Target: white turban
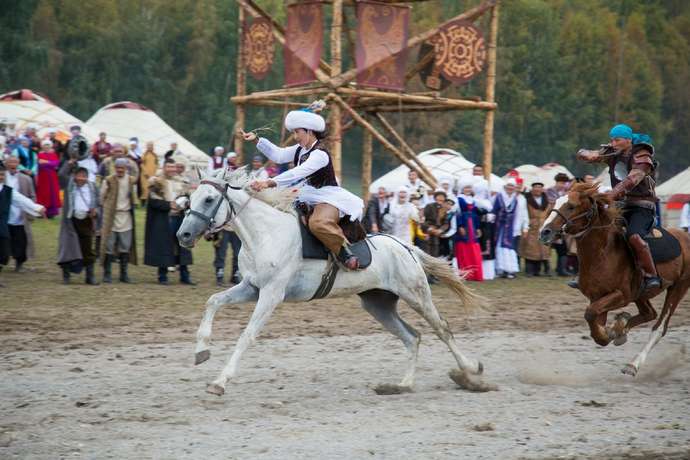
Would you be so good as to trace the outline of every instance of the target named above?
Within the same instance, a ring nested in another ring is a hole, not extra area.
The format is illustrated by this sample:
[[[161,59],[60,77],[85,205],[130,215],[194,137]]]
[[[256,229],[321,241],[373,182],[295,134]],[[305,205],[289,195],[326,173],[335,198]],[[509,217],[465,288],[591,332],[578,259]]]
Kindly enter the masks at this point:
[[[317,132],[321,132],[325,131],[325,121],[323,117],[314,113],[301,110],[295,110],[288,113],[285,119],[285,127],[289,132],[299,128],[305,129]]]
[[[510,186],[508,185],[517,186],[517,182],[514,177],[509,177],[509,178],[505,180],[504,186]]]
[[[236,152],[231,152],[233,151],[229,152],[226,156],[226,158],[233,158],[237,157],[237,156]]]

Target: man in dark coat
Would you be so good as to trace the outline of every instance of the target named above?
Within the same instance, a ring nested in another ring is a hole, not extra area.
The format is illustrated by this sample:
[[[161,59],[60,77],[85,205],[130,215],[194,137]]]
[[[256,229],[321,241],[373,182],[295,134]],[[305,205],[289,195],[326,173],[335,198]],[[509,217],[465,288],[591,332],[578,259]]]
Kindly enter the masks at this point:
[[[444,205],[447,198],[445,191],[438,190],[433,193],[434,202],[427,204],[424,209],[424,221],[422,225],[422,230],[429,235],[428,242],[428,253],[434,257],[440,256],[440,238],[449,228],[449,224],[446,220],[446,209]]]
[[[386,189],[385,187],[379,187],[376,195],[372,194],[367,204],[364,217],[362,222],[368,234],[369,233],[375,233],[384,232],[383,216],[389,212],[389,202]]]

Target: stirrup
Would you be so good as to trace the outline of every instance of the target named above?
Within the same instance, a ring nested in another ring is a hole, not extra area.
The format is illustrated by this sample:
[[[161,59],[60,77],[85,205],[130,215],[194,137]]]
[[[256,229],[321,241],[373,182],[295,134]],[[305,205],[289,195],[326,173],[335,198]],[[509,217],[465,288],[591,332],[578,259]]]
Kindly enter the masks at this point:
[[[359,269],[359,259],[354,255],[352,253],[347,246],[343,246],[337,256],[338,260],[349,270],[355,270]]]
[[[644,277],[643,280],[643,291],[647,291],[652,289],[661,288],[662,283],[661,282],[661,278],[657,276],[651,276],[649,277]]]

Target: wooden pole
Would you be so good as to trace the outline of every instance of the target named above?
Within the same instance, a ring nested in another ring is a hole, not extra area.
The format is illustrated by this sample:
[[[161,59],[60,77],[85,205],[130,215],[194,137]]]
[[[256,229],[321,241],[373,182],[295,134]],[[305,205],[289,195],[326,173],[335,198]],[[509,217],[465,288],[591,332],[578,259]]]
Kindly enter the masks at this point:
[[[368,190],[372,180],[372,164],[373,142],[373,138],[371,132],[365,129],[364,128],[363,137],[362,172],[362,197],[366,202],[369,192]]]
[[[403,163],[411,169],[417,171],[421,180],[428,184],[431,188],[436,188],[436,181],[433,176],[429,176],[389,141],[370,123],[348,104],[338,95],[334,93],[329,93],[328,99],[335,101],[346,111],[350,114],[355,121],[366,130],[368,130],[386,149],[390,151]]]
[[[350,89],[352,88],[343,87],[336,90],[340,94],[351,95],[361,97],[373,97],[398,102],[402,102],[443,105],[451,106],[456,108],[469,109],[481,109],[490,111],[495,109],[498,106],[492,101],[476,101],[464,99],[453,99],[437,97],[398,93],[370,90]]]
[[[342,46],[341,41],[342,35],[343,13],[343,0],[333,0],[332,22],[331,35],[331,78],[335,78],[341,73],[342,67]],[[334,103],[330,109],[331,113],[330,128],[330,150],[335,174],[338,180],[342,182],[342,118],[340,105]]]
[[[409,158],[417,164],[417,166],[427,174],[433,177],[433,174],[427,168],[418,158],[414,151],[404,139],[381,113],[376,113],[376,117],[377,117],[379,121],[384,127],[399,143],[404,151],[405,151],[409,154]]]
[[[243,97],[246,93],[246,73],[244,41],[244,33],[245,11],[241,6],[238,10],[238,47],[237,62],[236,85],[236,94]],[[236,103],[235,110],[234,141],[234,150],[238,157],[238,164],[241,164],[243,157],[243,149],[244,139],[236,133],[245,127],[245,107],[243,103]]]
[[[488,62],[486,85],[486,101],[492,103],[495,101],[496,59],[497,36],[498,32],[499,16],[499,5],[498,3],[491,9],[490,24],[490,29],[487,58]],[[483,150],[483,154],[484,174],[486,179],[490,181],[493,165],[493,146],[494,124],[495,111],[491,110],[486,113],[484,129]]]
[[[231,97],[230,100],[235,103],[239,103],[252,102],[258,100],[286,97],[311,96],[328,92],[327,88],[319,87],[314,88],[294,89],[285,89],[255,92],[248,95],[244,94]]]

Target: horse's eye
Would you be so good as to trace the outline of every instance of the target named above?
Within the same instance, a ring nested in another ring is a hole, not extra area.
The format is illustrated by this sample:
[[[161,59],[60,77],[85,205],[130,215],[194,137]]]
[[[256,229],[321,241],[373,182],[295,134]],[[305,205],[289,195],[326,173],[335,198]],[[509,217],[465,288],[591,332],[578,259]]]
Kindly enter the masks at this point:
[[[213,198],[209,196],[205,200],[206,203],[209,204],[213,202]]]

